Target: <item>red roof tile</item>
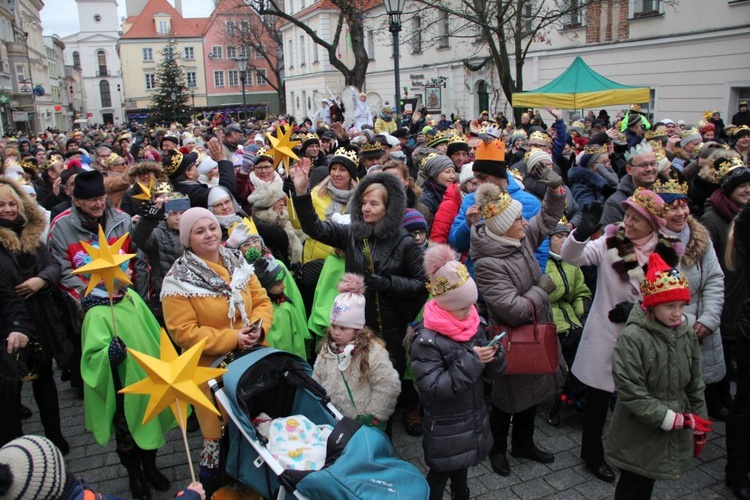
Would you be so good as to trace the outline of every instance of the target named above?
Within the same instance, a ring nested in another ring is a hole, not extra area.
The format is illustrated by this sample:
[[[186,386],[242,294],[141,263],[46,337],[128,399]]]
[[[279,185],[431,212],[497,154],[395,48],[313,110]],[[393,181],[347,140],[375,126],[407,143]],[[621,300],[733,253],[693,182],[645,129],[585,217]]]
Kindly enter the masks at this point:
[[[134,21],[132,27],[121,38],[126,39],[151,38],[167,38],[169,35],[162,34],[157,32],[154,17],[156,13],[168,13],[171,17],[171,36],[177,38],[200,37],[208,21],[208,18],[191,18],[185,19],[165,0],[150,0],[143,9]],[[127,20],[130,21],[133,16]]]

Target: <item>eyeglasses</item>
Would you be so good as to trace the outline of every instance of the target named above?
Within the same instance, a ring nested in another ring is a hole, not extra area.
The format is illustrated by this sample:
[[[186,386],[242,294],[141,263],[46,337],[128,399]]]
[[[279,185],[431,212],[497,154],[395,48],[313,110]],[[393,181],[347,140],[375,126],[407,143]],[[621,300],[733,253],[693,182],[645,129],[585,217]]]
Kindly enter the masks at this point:
[[[657,167],[659,162],[655,161],[651,161],[653,162],[649,162],[637,164],[630,165],[633,167],[638,168],[644,168],[651,167],[655,168]]]
[[[273,169],[273,166],[271,165],[258,165],[254,167],[254,170],[269,170]]]

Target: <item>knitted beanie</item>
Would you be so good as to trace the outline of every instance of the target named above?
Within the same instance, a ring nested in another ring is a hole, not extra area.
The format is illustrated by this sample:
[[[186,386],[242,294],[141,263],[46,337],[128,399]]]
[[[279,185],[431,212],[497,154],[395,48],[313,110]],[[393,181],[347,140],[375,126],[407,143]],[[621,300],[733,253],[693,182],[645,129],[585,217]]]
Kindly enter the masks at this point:
[[[435,179],[441,173],[447,169],[451,168],[455,168],[453,161],[447,156],[440,154],[428,159],[425,164],[424,171],[426,177],[428,178]]]
[[[61,498],[64,489],[66,477],[65,465],[61,451],[46,437],[31,435],[26,435],[9,442],[0,449],[0,500],[33,500],[41,498]]]
[[[365,325],[365,291],[364,280],[361,275],[350,273],[345,273],[338,285],[339,294],[334,300],[330,315],[330,324],[347,328],[362,329]]]
[[[462,165],[459,177],[459,183],[462,185],[474,179],[475,179],[473,168],[473,162]]]
[[[501,191],[499,187],[490,183],[485,183],[480,185],[476,192],[476,200],[480,213],[484,219],[486,229],[495,235],[500,236],[504,235],[510,228],[518,217],[522,212],[522,206],[520,202],[511,198],[507,192]]]
[[[477,286],[464,265],[457,260],[455,252],[446,244],[436,244],[425,251],[424,261],[425,270],[429,276],[427,287],[437,304],[443,309],[449,311],[458,311],[466,308],[476,303],[478,296]]]
[[[189,241],[190,233],[194,224],[199,220],[205,218],[212,219],[218,226],[219,224],[218,220],[213,213],[206,209],[201,207],[194,207],[185,211],[182,216],[179,223],[179,236],[180,242],[183,248],[189,248]]]
[[[688,144],[696,140],[702,140],[702,137],[698,130],[694,128],[683,131],[681,135],[680,146],[684,148]]]
[[[743,184],[750,182],[750,169],[746,167],[733,168],[726,174],[722,180],[721,185],[722,192],[727,196],[730,196],[733,191],[738,187]]]
[[[690,302],[691,297],[687,279],[676,269],[670,267],[657,252],[652,252],[649,257],[648,266],[645,278],[641,284],[641,290],[643,297],[642,307],[646,308],[650,308],[660,304],[676,301]]]
[[[426,231],[428,229],[428,225],[423,215],[418,211],[414,209],[407,208],[405,212],[404,216],[402,220],[402,225],[406,230],[410,232],[418,230],[422,230]]]
[[[541,149],[534,148],[530,151],[528,159],[526,163],[527,172],[531,172],[532,168],[541,162],[546,160],[552,164],[552,159],[550,155]]]

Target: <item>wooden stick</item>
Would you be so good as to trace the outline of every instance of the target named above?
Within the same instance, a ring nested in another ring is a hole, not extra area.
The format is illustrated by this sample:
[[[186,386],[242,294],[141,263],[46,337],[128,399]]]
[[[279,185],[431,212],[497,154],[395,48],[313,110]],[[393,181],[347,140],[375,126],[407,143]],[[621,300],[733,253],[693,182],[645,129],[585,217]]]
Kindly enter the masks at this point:
[[[186,431],[186,419],[183,419],[179,398],[176,398],[176,402],[179,421],[179,426],[181,430],[182,435],[186,453],[188,460],[192,483],[196,482],[195,474],[187,438]]]

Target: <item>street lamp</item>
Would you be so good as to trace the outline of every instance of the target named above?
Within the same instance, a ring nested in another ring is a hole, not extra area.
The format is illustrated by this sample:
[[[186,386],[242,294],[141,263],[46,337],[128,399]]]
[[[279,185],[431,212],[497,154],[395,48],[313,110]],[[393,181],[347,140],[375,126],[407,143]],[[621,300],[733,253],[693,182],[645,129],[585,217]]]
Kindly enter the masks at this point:
[[[395,85],[395,113],[397,122],[399,127],[401,126],[400,91],[399,47],[399,33],[402,29],[401,18],[405,5],[405,0],[384,0],[385,9],[389,17],[389,30],[392,34],[393,42],[394,75]]]
[[[191,96],[193,112],[194,112],[195,104],[195,99],[194,101],[195,95],[195,85],[191,83],[189,86],[190,96]]]
[[[171,122],[175,122],[176,102],[176,97],[177,97],[175,92],[171,92],[171,104],[172,104],[171,108],[172,112],[171,114],[172,118]]]
[[[241,83],[242,100],[243,108],[242,107],[243,114],[243,118],[247,120],[246,113],[246,97],[245,92],[246,74],[248,57],[246,56],[235,57]]]

